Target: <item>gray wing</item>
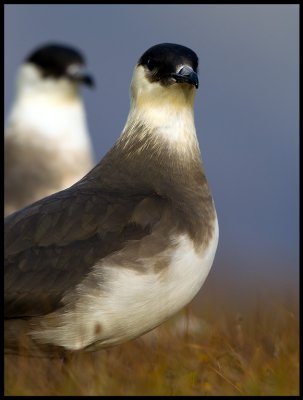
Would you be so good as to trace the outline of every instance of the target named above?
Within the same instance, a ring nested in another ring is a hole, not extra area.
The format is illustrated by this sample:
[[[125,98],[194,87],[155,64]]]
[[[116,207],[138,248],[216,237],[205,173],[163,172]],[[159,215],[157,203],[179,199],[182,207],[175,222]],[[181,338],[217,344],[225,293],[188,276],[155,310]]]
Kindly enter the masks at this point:
[[[121,249],[127,240],[139,239],[148,234],[152,224],[156,223],[160,215],[158,207],[153,216],[153,211],[149,204],[150,217],[142,224],[133,222],[132,217],[134,211],[149,199],[149,195],[137,195],[122,193],[111,193],[89,188],[76,184],[70,188],[47,197],[7,217],[5,223],[5,318],[23,317],[46,314],[62,306],[62,297],[71,290],[89,273],[96,260],[104,257],[114,251]],[[155,199],[151,201],[155,204],[159,200]]]

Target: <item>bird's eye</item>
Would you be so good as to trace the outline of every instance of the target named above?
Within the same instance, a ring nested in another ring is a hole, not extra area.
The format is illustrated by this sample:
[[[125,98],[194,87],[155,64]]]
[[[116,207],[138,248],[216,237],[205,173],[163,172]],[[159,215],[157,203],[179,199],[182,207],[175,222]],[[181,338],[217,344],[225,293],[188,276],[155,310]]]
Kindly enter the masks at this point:
[[[155,66],[155,63],[150,59],[148,59],[147,64],[147,66],[149,70],[153,70]]]

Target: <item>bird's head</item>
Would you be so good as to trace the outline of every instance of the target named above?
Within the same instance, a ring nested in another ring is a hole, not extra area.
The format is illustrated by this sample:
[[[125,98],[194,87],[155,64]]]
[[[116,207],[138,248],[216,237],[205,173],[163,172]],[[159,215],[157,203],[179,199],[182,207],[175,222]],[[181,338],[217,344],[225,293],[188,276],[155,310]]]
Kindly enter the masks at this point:
[[[148,49],[140,58],[135,68],[132,81],[131,88],[132,99],[136,102],[136,107],[147,104],[150,107],[153,103],[159,105],[163,105],[168,103],[182,106],[188,104],[192,105],[194,100],[195,92],[199,85],[198,74],[198,58],[194,51],[182,45],[167,43],[163,43],[154,46]]]
[[[86,72],[85,65],[85,60],[83,55],[76,49],[65,45],[53,44],[47,44],[33,51],[24,61],[20,69],[18,80],[18,87],[19,91],[24,91],[27,95],[34,94],[56,95],[69,96],[77,95],[80,85],[94,86],[94,81],[91,75]]]

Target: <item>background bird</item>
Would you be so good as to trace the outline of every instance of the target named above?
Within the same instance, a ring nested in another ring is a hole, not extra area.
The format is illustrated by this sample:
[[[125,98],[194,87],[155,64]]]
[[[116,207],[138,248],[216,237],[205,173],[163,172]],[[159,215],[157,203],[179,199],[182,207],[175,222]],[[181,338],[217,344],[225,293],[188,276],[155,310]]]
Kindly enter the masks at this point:
[[[91,350],[115,345],[136,337],[154,328],[169,318],[191,301],[203,284],[213,263],[218,241],[218,223],[214,204],[208,185],[201,159],[195,128],[193,108],[196,89],[198,85],[198,57],[191,49],[180,45],[166,43],[150,47],[140,58],[135,68],[131,85],[131,106],[123,132],[107,155],[81,180],[71,187],[47,197],[7,217],[5,221],[5,345],[8,350],[20,349],[20,335],[36,349]]]
[[[85,72],[85,59],[79,51],[69,46],[58,44],[47,44],[33,51],[20,67],[17,78],[16,96],[9,115],[5,131],[5,211],[6,215],[48,195],[68,187],[83,177],[93,167],[93,157],[86,119],[85,111],[80,91],[81,85],[93,86],[93,78]]]

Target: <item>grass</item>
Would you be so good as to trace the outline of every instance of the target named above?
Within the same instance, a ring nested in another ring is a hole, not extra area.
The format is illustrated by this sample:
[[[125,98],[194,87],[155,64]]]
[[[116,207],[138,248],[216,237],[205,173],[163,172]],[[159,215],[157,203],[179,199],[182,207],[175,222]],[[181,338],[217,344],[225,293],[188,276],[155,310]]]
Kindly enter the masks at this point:
[[[273,299],[259,302],[259,305],[242,307],[240,315],[237,309],[219,301],[216,306],[211,296],[202,303],[203,310],[194,314],[199,316],[199,325],[196,332],[189,331],[194,312],[188,308],[177,316],[145,336],[119,346],[96,352],[73,355],[66,361],[9,356],[5,356],[5,395],[174,395],[279,395],[292,396],[299,395],[299,329],[297,301],[279,302]],[[177,330],[181,320],[185,329]]]

